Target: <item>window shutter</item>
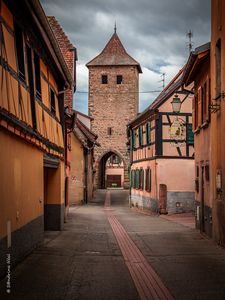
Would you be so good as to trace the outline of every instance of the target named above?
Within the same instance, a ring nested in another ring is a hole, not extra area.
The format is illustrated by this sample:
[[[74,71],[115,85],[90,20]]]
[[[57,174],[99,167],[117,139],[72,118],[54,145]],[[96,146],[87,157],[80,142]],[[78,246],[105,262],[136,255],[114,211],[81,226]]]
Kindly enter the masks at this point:
[[[143,171],[145,170],[141,169],[140,170],[140,189],[144,190],[143,189],[144,183],[144,172]]]
[[[129,178],[130,176],[129,180],[130,178],[130,186],[132,189],[133,183],[133,172],[130,168],[129,176],[130,174]]]
[[[136,131],[134,130],[132,130],[132,149],[135,150],[136,148],[136,133],[135,135]]]
[[[192,124],[187,124],[187,129],[186,133],[187,137],[186,135],[187,143],[189,145],[194,145],[194,135],[192,129]]]
[[[133,172],[134,176],[134,181],[133,188],[136,188],[137,181],[136,176],[136,170],[133,170],[134,174]]]
[[[206,85],[206,121],[208,121],[209,123],[210,119],[210,111],[209,107],[210,103],[210,96],[211,98],[210,91],[210,80],[209,76],[207,76]]]
[[[202,119],[202,87],[199,87],[198,90],[198,121],[197,125],[199,126],[201,125],[203,120]]]
[[[151,140],[151,126],[150,128],[151,124],[150,126],[150,121],[147,121],[146,126],[146,143],[149,144],[150,144]]]
[[[143,130],[141,125],[138,129],[139,133],[138,131],[139,139],[139,146],[140,148],[143,144]]]
[[[138,169],[136,170],[137,174],[137,189],[141,188],[140,187],[140,173]]]
[[[195,105],[196,97],[194,96],[192,100],[192,121],[194,131],[196,128],[196,120],[195,115],[196,117],[195,112]]]
[[[151,187],[152,179],[151,177],[152,173],[150,167],[149,169],[149,193],[151,191]]]
[[[150,180],[149,182],[150,178],[150,168],[147,168],[145,171],[145,189],[148,193],[150,190]]]

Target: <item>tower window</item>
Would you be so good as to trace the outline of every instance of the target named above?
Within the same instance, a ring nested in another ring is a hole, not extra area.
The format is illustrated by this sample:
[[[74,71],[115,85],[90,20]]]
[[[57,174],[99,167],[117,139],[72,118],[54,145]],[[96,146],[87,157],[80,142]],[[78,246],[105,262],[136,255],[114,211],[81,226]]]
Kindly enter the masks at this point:
[[[106,75],[102,75],[102,84],[108,84],[108,76]]]
[[[123,76],[121,75],[117,75],[117,84],[122,84],[123,82]]]
[[[107,129],[108,135],[112,135],[112,127],[108,127]]]

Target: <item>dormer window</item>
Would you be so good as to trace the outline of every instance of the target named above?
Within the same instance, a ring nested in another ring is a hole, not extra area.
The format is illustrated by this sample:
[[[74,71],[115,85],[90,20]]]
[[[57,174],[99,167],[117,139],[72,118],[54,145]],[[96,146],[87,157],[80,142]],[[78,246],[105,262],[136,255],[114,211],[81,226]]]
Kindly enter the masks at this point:
[[[123,82],[123,76],[121,75],[117,75],[117,84],[122,84]]]
[[[102,84],[108,84],[108,76],[106,75],[102,75]]]

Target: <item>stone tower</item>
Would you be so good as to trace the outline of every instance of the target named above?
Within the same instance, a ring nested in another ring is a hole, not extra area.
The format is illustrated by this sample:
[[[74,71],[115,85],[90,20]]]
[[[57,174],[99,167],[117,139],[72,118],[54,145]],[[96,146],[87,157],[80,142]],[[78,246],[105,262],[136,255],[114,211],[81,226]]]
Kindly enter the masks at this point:
[[[92,117],[91,129],[98,135],[98,141],[102,147],[96,147],[94,155],[94,166],[96,171],[95,176],[95,188],[105,188],[105,165],[108,158],[114,153],[122,159],[124,167],[124,188],[129,188],[129,176],[128,172],[129,162],[129,155],[127,151],[127,135],[126,131],[128,122],[132,120],[138,114],[139,92],[139,75],[142,71],[139,63],[128,54],[122,44],[115,30],[111,38],[101,53],[85,65],[89,68],[89,116]]]

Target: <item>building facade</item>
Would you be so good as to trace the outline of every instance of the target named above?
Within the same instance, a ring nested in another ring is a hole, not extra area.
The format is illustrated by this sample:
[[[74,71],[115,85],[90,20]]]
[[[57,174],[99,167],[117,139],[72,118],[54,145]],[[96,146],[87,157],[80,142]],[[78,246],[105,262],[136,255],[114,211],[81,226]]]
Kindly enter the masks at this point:
[[[223,144],[225,133],[225,107],[224,103],[225,95],[225,31],[225,2],[222,0],[211,1],[211,51],[210,55],[211,71],[211,108],[212,106],[211,115],[211,134],[210,138],[211,144],[211,161],[210,176],[211,188],[210,195],[212,203],[213,215],[213,237],[220,244],[225,245],[225,169],[225,150]]]
[[[76,70],[77,52],[76,48],[70,41],[68,37],[59,23],[54,16],[48,16],[47,18],[55,37],[57,41],[68,68],[70,72],[73,79],[73,87],[65,89],[64,94],[64,105],[65,115],[64,130],[65,152],[65,218],[68,214],[69,208],[69,186],[71,170],[71,133],[74,126],[75,116],[73,112],[73,96],[76,90]]]
[[[193,97],[192,112],[193,110],[193,126],[195,150],[195,182],[196,226],[199,229],[204,233],[211,237],[212,235],[212,199],[210,195],[211,186],[210,182],[211,154],[211,148],[210,135],[211,125],[210,118],[211,120],[210,105],[211,100],[210,85],[210,42],[197,48],[191,53],[185,68],[184,75],[184,80],[186,85],[192,84],[194,82],[195,95]]]
[[[124,188],[129,187],[129,178],[128,174],[129,156],[127,151],[126,124],[137,115],[138,111],[139,74],[142,72],[139,63],[129,56],[122,44],[115,30],[111,38],[101,53],[87,64],[89,71],[89,115],[93,118],[91,122],[91,128],[98,136],[98,140],[101,145],[101,147],[94,150],[95,170],[95,188],[104,188],[108,185],[105,180],[106,163],[109,157],[113,155],[117,155],[122,159],[124,166]]]
[[[12,266],[26,255],[42,240],[44,229],[60,230],[63,226],[65,201],[64,196],[64,140],[63,136],[64,102],[63,95],[59,92],[72,85],[73,81],[42,8],[38,1],[24,1],[20,2],[14,1],[0,0],[0,76],[1,80],[0,95],[0,168],[1,172],[0,197],[0,256],[5,257],[6,253],[11,253]],[[0,276],[4,275],[6,266],[5,259],[1,259],[0,266]]]
[[[190,88],[182,92],[182,83],[183,69],[178,74],[146,110],[128,124],[128,134],[130,146],[131,172],[131,195],[130,199],[131,205],[143,209],[149,209],[156,212],[165,213],[187,212],[194,211],[194,144],[192,130],[191,100],[189,96]],[[181,110],[178,114],[173,113],[171,102],[177,92],[183,102]]]
[[[97,136],[90,129],[90,118],[82,113],[75,112],[76,118],[75,123],[72,134],[71,139],[71,173],[69,185],[69,204],[79,204],[88,203],[92,199],[93,195],[93,174],[94,176],[93,167],[93,154],[95,146],[100,146],[97,141]]]

